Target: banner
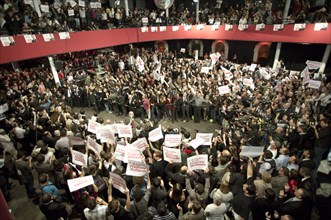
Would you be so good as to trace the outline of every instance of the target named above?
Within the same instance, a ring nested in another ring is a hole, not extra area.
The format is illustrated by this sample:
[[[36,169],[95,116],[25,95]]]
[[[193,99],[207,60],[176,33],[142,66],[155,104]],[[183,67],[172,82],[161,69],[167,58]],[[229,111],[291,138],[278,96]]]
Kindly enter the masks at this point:
[[[197,26],[196,24],[196,29],[199,30],[203,30],[204,29],[204,25],[202,24],[198,24]]]
[[[96,153],[96,154],[100,155],[100,153],[103,149],[103,146],[97,143],[96,141],[89,137],[87,137],[87,143],[88,149],[90,149]]]
[[[79,6],[81,7],[85,7],[85,1],[81,0],[79,0]]]
[[[224,73],[224,75],[225,79],[229,80],[233,78],[233,73],[229,70],[223,67],[221,67],[221,68]]]
[[[176,149],[172,148],[163,147],[163,156],[165,161],[176,163],[180,163],[182,162],[181,157],[181,153],[180,149]]]
[[[310,80],[310,73],[308,69],[308,67],[307,67],[301,72],[301,76],[303,79],[303,84],[305,84],[309,82]]]
[[[122,124],[117,126],[118,131],[118,135],[121,139],[121,137],[125,137],[132,138],[133,136],[132,129],[131,125],[124,125]]]
[[[184,25],[184,31],[190,31],[192,29],[192,25]]]
[[[196,139],[200,139],[199,138],[204,140],[203,144],[201,145],[210,145],[212,142],[213,133],[197,133],[196,135]]]
[[[229,31],[233,29],[233,25],[225,24],[225,31]]]
[[[144,64],[144,60],[143,62],[142,58],[140,58],[139,54],[136,59],[136,65],[139,72],[141,72],[145,69]]]
[[[87,167],[87,155],[82,153],[78,151],[72,150],[72,162],[75,164],[80,166]]]
[[[158,31],[158,27],[152,26],[151,28],[151,32],[157,32]]]
[[[197,138],[193,140],[188,143],[188,145],[192,146],[194,149],[198,148],[201,144],[202,146],[205,141],[205,140],[201,138]]]
[[[125,180],[120,176],[114,173],[110,172],[109,173],[109,177],[112,181],[112,186],[120,191],[120,192],[125,193],[127,187],[126,184]]]
[[[114,158],[118,160],[124,161],[126,152],[126,146],[119,144],[117,144],[114,154]]]
[[[68,179],[67,182],[68,188],[69,186],[69,191],[72,192],[76,191],[90,185],[92,185],[94,184],[94,180],[92,176],[93,175],[89,175],[89,176],[80,177],[72,179]]]
[[[126,175],[135,176],[145,176],[149,169],[149,166],[146,164],[141,162],[133,161],[128,161],[126,172]]]
[[[321,81],[314,80],[310,80],[308,86],[308,88],[317,89],[319,89],[321,84]]]
[[[68,32],[59,32],[58,35],[59,33],[59,37],[61,40],[70,39],[70,33]]]
[[[97,127],[100,126],[101,126],[101,124],[94,121],[90,119],[88,121],[88,128],[87,130],[92,133],[97,134]]]
[[[241,156],[245,156],[252,157],[252,158],[259,157],[264,151],[264,146],[242,146],[242,149],[240,154]]]
[[[25,34],[27,35],[23,35],[26,43],[31,43],[36,42],[36,35],[32,34],[34,35]]]
[[[147,141],[145,137],[141,138],[140,138],[136,140],[136,141],[131,144],[131,145],[135,147],[141,152],[143,152],[148,145]]]
[[[166,134],[165,136],[164,145],[167,147],[174,147],[179,146],[181,142],[182,136],[181,134]]]
[[[229,87],[227,86],[229,85],[224,85],[226,86],[222,86],[218,87],[219,93],[221,95],[227,94],[231,92]]]
[[[320,68],[320,67],[322,64],[322,62],[314,61],[307,60],[306,63],[306,64],[308,67],[308,69],[313,69],[314,70]]]
[[[162,130],[160,125],[159,127],[149,132],[149,139],[151,142],[155,142],[163,138],[163,135]]]
[[[194,171],[195,170],[204,170],[208,168],[208,155],[197,155],[195,156],[194,156],[187,158],[188,170]]]
[[[129,161],[135,161],[142,162],[145,158],[141,152],[135,147],[131,145],[126,145],[125,148],[125,153],[124,160],[123,160],[126,164]]]

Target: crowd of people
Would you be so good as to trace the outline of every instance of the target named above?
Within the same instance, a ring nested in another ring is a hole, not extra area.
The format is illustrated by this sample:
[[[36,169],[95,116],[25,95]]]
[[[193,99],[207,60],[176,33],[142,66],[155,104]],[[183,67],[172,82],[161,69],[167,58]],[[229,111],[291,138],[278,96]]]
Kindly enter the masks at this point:
[[[169,17],[166,17],[165,10],[149,10],[145,8],[136,8],[128,10],[130,15],[126,16],[124,8],[118,5],[100,4],[100,8],[91,7],[89,1],[85,1],[85,7],[78,2],[65,0],[60,1],[42,1],[42,10],[35,10],[34,5],[32,1],[22,1],[4,0],[0,6],[0,15],[1,35],[7,35],[49,33],[55,32],[106,29],[130,27],[137,27],[145,25],[163,25],[214,24],[224,25],[225,24],[255,24],[262,23],[267,24],[294,23],[307,23],[326,22],[330,21],[330,6],[328,2],[319,2],[304,0],[297,0],[292,2],[288,17],[283,21],[285,1],[279,1],[279,5],[273,5],[271,0],[261,1],[245,1],[245,4],[232,6],[230,2],[226,1],[208,2],[200,7],[199,14],[199,21],[196,20],[195,10],[191,11],[182,4],[175,3],[169,10]],[[145,23],[142,21],[143,17],[149,20]]]
[[[308,88],[299,73],[291,73],[280,64],[276,70],[234,63],[220,58],[214,61],[207,57],[203,60],[181,57],[175,52],[159,52],[152,49],[137,49],[132,47],[129,53],[119,53],[112,51],[95,53],[92,57],[83,52],[65,54],[61,56],[65,63],[63,70],[58,72],[59,82],[55,82],[53,72],[40,66],[14,71],[3,69],[0,74],[1,90],[0,98],[1,112],[0,146],[3,150],[0,179],[1,189],[7,200],[10,200],[10,190],[13,179],[18,179],[25,187],[28,198],[40,198],[40,209],[47,219],[66,219],[70,217],[92,220],[112,217],[116,220],[123,219],[231,219],[310,219],[312,212],[322,219],[330,219],[330,208],[331,128],[330,82],[322,81],[319,88]],[[197,131],[200,122],[219,123],[220,129],[215,131],[210,145],[201,145],[195,148],[190,145],[196,134],[184,128],[162,127],[164,134],[182,134],[181,143],[176,148],[180,149],[182,164],[167,160],[163,158],[164,139],[154,142],[149,139],[149,132],[160,126],[165,119],[173,122],[180,120],[184,122],[192,120],[197,123]],[[140,138],[146,138],[141,160],[149,166],[144,175],[138,176],[127,175],[128,164],[116,157],[119,145],[127,145]],[[133,138],[120,138],[115,132],[112,141],[101,142],[94,134],[88,131],[89,120],[104,125],[123,123],[132,126]],[[210,165],[204,170],[188,170],[188,158],[195,155],[208,155]],[[67,181],[92,174],[94,184],[72,192],[68,188]],[[102,146],[101,152],[96,152],[85,146],[72,145],[73,137],[85,140],[92,138]],[[241,154],[242,146],[265,146],[262,155],[252,158]],[[81,152],[88,157],[88,166],[80,166],[73,161],[73,151]],[[125,180],[127,188],[121,191],[115,187],[110,174],[117,174]],[[123,117],[115,121],[98,116],[99,111],[107,111]],[[88,118],[83,110],[89,107],[94,108],[95,116]],[[229,89],[228,93],[218,89],[225,86]],[[39,186],[33,185],[37,175]],[[80,107],[80,111],[74,111],[73,107]]]

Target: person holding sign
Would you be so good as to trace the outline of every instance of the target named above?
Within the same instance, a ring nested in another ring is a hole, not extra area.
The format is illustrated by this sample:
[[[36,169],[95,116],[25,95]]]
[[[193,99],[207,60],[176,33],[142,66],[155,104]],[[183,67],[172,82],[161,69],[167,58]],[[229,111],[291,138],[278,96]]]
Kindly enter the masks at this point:
[[[201,183],[197,183],[193,189],[192,190],[191,182],[189,178],[186,178],[185,182],[187,191],[189,194],[188,200],[191,201],[195,200],[195,199],[199,201],[202,207],[206,207],[206,203],[208,198],[210,185],[210,178],[208,175],[209,172],[208,167],[205,171],[205,185],[204,185]]]

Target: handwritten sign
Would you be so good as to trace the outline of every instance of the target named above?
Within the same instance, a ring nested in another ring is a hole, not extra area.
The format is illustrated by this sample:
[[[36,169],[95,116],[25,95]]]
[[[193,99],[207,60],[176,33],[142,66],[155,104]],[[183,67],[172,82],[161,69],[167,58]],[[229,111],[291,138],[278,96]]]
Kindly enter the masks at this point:
[[[136,140],[136,141],[131,144],[133,146],[140,150],[141,152],[145,150],[146,146],[148,146],[148,144],[146,138],[144,137],[145,138],[140,138]]]
[[[125,137],[132,138],[133,136],[132,129],[131,125],[121,125],[123,124],[117,126],[118,132],[119,137]]]
[[[87,155],[82,153],[78,151],[72,150],[72,162],[75,164],[80,166],[87,167]]]
[[[80,177],[72,179],[68,179],[67,182],[68,188],[69,186],[69,191],[72,192],[76,191],[90,185],[93,185],[94,183],[94,181],[92,175],[90,175],[88,176]]]
[[[210,145],[212,141],[213,134],[211,133],[197,133],[196,135],[196,139],[200,139],[199,138],[204,140],[203,144],[201,145]]]
[[[187,158],[188,169],[192,171],[195,170],[206,170],[204,169],[208,168],[208,155],[198,155],[194,156]]]
[[[149,140],[153,142],[157,141],[163,138],[163,135],[162,130],[160,125],[159,127],[149,132]]]
[[[126,175],[135,176],[144,176],[147,172],[149,168],[150,167],[146,164],[141,162],[133,161],[128,161],[126,172]]]
[[[101,124],[94,121],[90,119],[89,121],[88,119],[88,131],[95,134],[97,133],[97,127],[100,126],[101,126]]]
[[[205,140],[201,138],[197,138],[193,140],[188,143],[188,145],[192,146],[194,149],[198,148],[201,144],[202,146],[205,141]]]
[[[164,160],[170,162],[170,161],[176,163],[180,163],[182,162],[181,158],[181,154],[180,149],[176,149],[172,148],[163,147],[163,152]]]
[[[166,134],[165,136],[164,145],[168,147],[175,147],[180,145],[182,136],[181,134]]]
[[[127,188],[125,180],[120,176],[114,173],[109,172],[109,177],[112,181],[112,183],[113,187],[119,190],[120,192],[125,193],[126,188]]]

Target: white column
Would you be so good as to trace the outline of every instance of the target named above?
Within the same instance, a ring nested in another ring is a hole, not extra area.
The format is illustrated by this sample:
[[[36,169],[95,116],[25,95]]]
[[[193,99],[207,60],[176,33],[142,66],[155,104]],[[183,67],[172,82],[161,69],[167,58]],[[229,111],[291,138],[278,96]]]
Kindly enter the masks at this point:
[[[326,47],[323,57],[322,62],[322,64],[319,69],[319,73],[322,74],[323,74],[326,66],[326,64],[328,61],[330,55],[331,49],[331,44],[328,44]]]
[[[169,16],[169,8],[167,8],[166,11],[166,18],[170,17]]]
[[[41,11],[39,6],[40,4],[40,0],[33,0],[33,6],[38,15],[38,17],[41,17]]]
[[[200,22],[199,21],[199,1],[201,0],[196,0],[196,23]]]
[[[129,15],[129,11],[128,0],[124,0],[125,5],[125,9],[126,17],[130,16]]]
[[[60,84],[60,82],[57,71],[55,65],[54,60],[52,56],[48,56],[48,58],[51,69],[54,79],[54,80],[56,84]]]
[[[276,51],[273,64],[273,70],[275,70],[278,62],[279,60],[280,53],[281,51],[282,43],[277,43]],[[286,3],[283,14],[282,23],[284,24],[287,20],[288,15],[290,6],[291,0],[286,0]]]

